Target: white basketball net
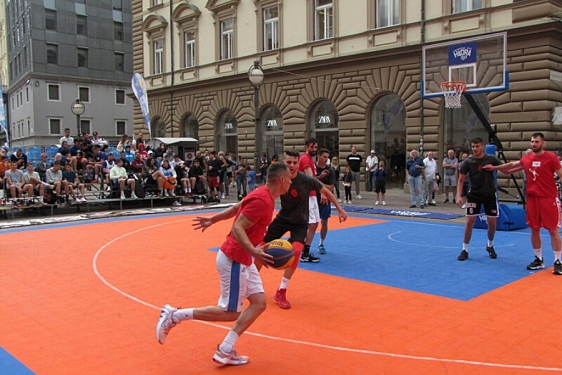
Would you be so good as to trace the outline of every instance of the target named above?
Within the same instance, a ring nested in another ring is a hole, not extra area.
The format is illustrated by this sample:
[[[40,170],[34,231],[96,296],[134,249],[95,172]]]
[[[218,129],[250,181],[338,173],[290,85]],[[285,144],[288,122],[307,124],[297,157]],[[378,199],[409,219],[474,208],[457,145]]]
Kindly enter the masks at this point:
[[[466,88],[466,83],[461,81],[445,81],[440,84],[442,90],[444,95],[445,103],[445,108],[461,108],[461,103],[462,95]]]

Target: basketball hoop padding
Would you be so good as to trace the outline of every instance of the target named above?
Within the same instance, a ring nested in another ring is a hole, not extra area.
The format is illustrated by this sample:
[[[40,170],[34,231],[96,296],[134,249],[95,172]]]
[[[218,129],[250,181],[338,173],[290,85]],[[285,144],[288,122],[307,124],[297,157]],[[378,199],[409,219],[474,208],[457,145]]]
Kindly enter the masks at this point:
[[[445,101],[445,108],[461,108],[461,103],[462,95],[466,89],[466,83],[462,81],[445,81],[440,83],[443,94]]]

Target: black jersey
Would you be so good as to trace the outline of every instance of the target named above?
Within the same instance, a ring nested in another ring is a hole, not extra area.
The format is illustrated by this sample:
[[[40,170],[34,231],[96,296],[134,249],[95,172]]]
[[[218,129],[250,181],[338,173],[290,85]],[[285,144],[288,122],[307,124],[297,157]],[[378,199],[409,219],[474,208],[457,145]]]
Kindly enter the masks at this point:
[[[292,181],[289,191],[280,197],[281,201],[281,209],[277,216],[277,217],[296,224],[307,224],[309,219],[309,195],[311,191],[319,192],[323,186],[317,179],[300,172],[297,175]]]

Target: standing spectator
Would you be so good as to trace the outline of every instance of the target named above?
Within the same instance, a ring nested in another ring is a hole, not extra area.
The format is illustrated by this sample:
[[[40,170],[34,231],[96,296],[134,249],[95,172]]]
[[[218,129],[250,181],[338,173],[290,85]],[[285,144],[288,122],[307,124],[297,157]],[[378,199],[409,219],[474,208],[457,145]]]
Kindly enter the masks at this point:
[[[424,175],[423,188],[425,203],[427,205],[434,206],[437,204],[433,198],[433,194],[436,183],[437,163],[434,157],[433,151],[429,151],[426,158],[423,161],[425,167],[424,170]]]
[[[248,192],[251,192],[255,190],[256,188],[256,172],[252,170],[251,166],[247,165],[246,168],[247,180],[248,188]]]
[[[462,206],[462,185],[467,174],[469,175],[471,183],[471,188],[467,195],[466,218],[466,226],[464,232],[463,245],[462,250],[457,259],[461,261],[468,259],[468,248],[476,218],[480,213],[482,205],[487,218],[487,232],[488,242],[486,248],[490,258],[496,259],[497,255],[493,246],[493,242],[496,230],[497,217],[499,216],[499,207],[497,197],[497,191],[494,173],[490,170],[482,168],[489,165],[496,166],[501,165],[501,161],[495,156],[485,154],[485,148],[484,141],[480,138],[474,138],[471,142],[471,146],[473,154],[464,161],[460,171],[459,183],[457,187],[457,199],[456,204]]]
[[[353,182],[355,183],[356,195],[356,199],[362,199],[360,192],[360,173],[361,165],[363,161],[363,157],[357,153],[357,149],[354,145],[352,148],[352,153],[348,155],[346,159],[352,173],[353,177]]]
[[[67,164],[63,173],[63,180],[67,182],[67,186],[65,192],[67,196],[70,195],[74,198],[75,201],[80,202],[86,202],[85,192],[85,188],[83,184],[79,182],[75,170],[74,172],[69,164]],[[75,190],[79,190],[81,194],[81,198],[77,198]]]
[[[351,186],[353,181],[353,175],[349,166],[345,166],[345,172],[343,173],[342,178],[345,194],[345,198],[344,203],[349,204],[353,203],[352,202]]]
[[[259,246],[273,214],[274,200],[287,191],[290,185],[289,174],[286,167],[276,163],[271,171],[272,181],[263,188],[251,194],[248,198],[228,209],[210,218],[196,217],[195,228],[204,230],[219,220],[235,217],[233,226],[217,255],[216,262],[221,282],[221,295],[217,306],[210,306],[202,308],[176,309],[166,304],[162,309],[156,330],[157,340],[163,345],[169,331],[181,321],[196,319],[211,321],[236,321],[222,343],[218,346],[213,358],[215,362],[226,365],[243,365],[249,362],[248,357],[239,355],[234,349],[236,342],[265,309],[267,304],[262,282],[255,263],[251,259],[267,265],[272,263],[272,257],[265,253],[267,245]],[[249,299],[250,305],[242,312],[244,299]]]
[[[329,191],[333,193],[336,180],[336,176],[333,168],[327,163],[330,159],[330,150],[323,148],[318,151],[317,158],[316,173],[319,180]],[[321,195],[318,198],[320,221],[321,219],[320,242],[318,248],[318,254],[326,254],[326,250],[324,244],[328,230],[328,221],[331,215],[331,204],[325,196]]]
[[[117,159],[117,163],[110,171],[110,178],[114,186],[114,187],[118,188],[121,194],[120,195],[121,200],[126,200],[125,191],[125,183],[129,186],[131,193],[131,199],[139,199],[135,194],[135,186],[136,182],[134,178],[128,178],[127,171],[123,167],[123,163],[121,159]]]
[[[386,180],[387,174],[385,162],[383,159],[379,163],[378,167],[375,171],[375,184],[376,200],[375,205],[379,205],[379,194],[383,195],[382,196],[382,205],[386,205],[385,199],[386,187]]]
[[[422,188],[422,174],[425,167],[423,161],[419,156],[418,150],[414,149],[410,153],[410,158],[406,162],[406,172],[408,177],[408,181],[411,198],[411,204],[410,208],[416,208],[416,200],[418,200],[421,208],[425,208],[423,195]]]
[[[377,158],[375,150],[371,150],[370,154],[366,159],[367,184],[367,188],[369,192],[373,191],[373,190],[375,183],[375,171],[378,166],[378,158]]]
[[[208,162],[208,182],[210,197],[209,201],[215,201],[220,202],[220,193],[219,189],[220,185],[220,177],[222,162],[218,159],[216,150],[210,153],[210,158]]]
[[[453,203],[456,203],[455,198],[454,192],[457,186],[456,171],[458,160],[454,155],[454,150],[450,149],[447,156],[443,161],[444,173],[444,182],[446,199],[445,199],[444,203],[449,203],[449,189],[453,197]]]
[[[247,176],[246,165],[241,157],[238,162],[237,168],[235,172],[235,178],[237,189],[237,194],[238,200],[240,200],[247,195]]]
[[[49,166],[47,162],[47,155],[44,153],[42,153],[41,156],[39,163],[38,161],[35,167],[35,171],[39,174],[41,181],[45,181],[46,172],[49,167]]]
[[[267,153],[263,152],[260,159],[259,166],[261,181],[264,185],[267,179],[267,170],[270,164],[270,162],[267,157]]]
[[[10,156],[10,160],[11,164],[15,164],[17,169],[20,170],[26,170],[28,161],[26,156],[21,148],[17,148],[16,152],[14,153]]]
[[[341,178],[341,172],[338,158],[339,157],[335,156],[331,158],[331,164],[330,164],[334,170],[334,172],[336,177],[335,186],[334,184],[336,194],[338,199],[338,202],[341,202],[340,194],[339,181]]]
[[[69,128],[65,128],[64,130],[64,134],[59,140],[59,144],[62,144],[65,140],[69,145],[74,143],[74,138],[70,136],[70,130]]]
[[[553,173],[562,179],[562,168],[558,159],[554,153],[545,150],[546,143],[543,133],[538,132],[531,135],[531,145],[532,153],[527,154],[518,161],[495,167],[487,165],[483,168],[490,170],[498,169],[504,173],[512,174],[523,169],[529,176],[526,193],[527,197],[526,216],[527,222],[531,230],[531,242],[535,256],[533,261],[527,266],[527,270],[535,270],[545,268],[542,252],[542,243],[540,228],[544,228],[549,232],[551,245],[555,260],[552,274],[557,275],[562,275],[562,244],[559,232],[560,220],[558,193],[556,185],[552,177]],[[476,181],[472,179],[472,189]]]

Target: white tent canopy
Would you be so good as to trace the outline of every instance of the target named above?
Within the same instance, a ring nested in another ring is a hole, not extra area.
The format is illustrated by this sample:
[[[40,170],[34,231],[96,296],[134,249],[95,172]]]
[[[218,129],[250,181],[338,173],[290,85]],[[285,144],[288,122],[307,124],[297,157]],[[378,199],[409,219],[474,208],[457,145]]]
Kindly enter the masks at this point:
[[[188,137],[168,138],[162,137],[160,138],[154,138],[150,141],[155,142],[157,142],[156,147],[162,142],[166,144],[166,146],[178,144],[183,143],[193,143],[197,144],[199,140],[192,138]]]

